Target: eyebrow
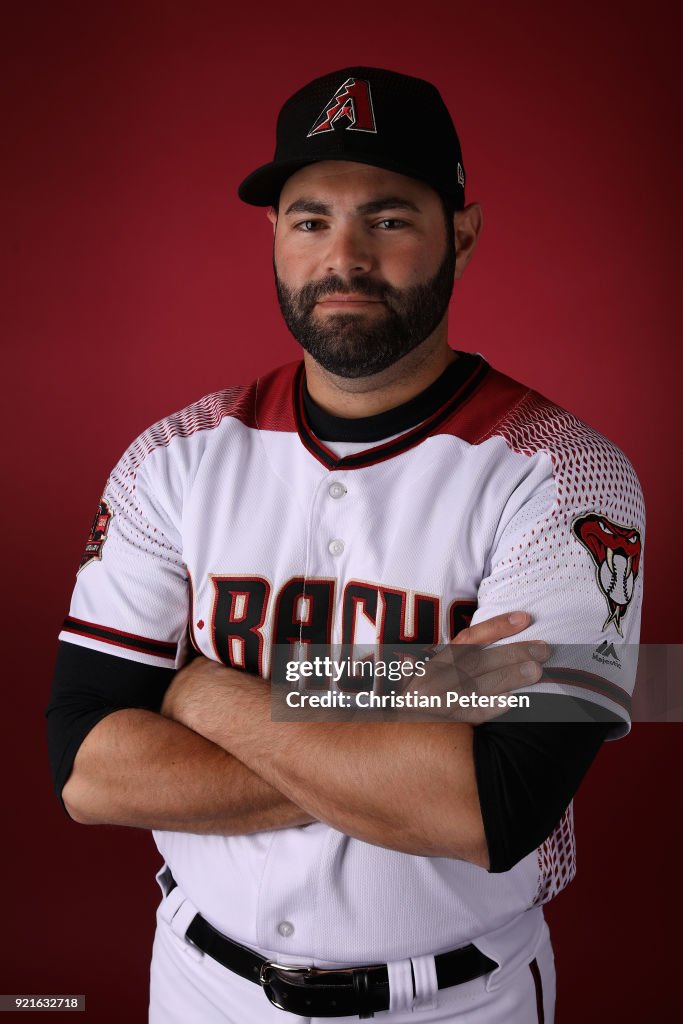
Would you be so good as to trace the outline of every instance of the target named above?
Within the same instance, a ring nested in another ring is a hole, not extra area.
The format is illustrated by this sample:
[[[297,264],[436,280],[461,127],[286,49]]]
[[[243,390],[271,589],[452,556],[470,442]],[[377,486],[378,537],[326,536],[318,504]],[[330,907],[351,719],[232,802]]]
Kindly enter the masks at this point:
[[[421,212],[418,206],[410,200],[397,196],[384,196],[360,205],[356,208],[357,212],[362,215],[375,214],[384,210],[404,209],[419,213]],[[332,208],[327,204],[313,198],[301,197],[288,206],[285,215],[296,213],[306,213],[327,216],[332,215]]]

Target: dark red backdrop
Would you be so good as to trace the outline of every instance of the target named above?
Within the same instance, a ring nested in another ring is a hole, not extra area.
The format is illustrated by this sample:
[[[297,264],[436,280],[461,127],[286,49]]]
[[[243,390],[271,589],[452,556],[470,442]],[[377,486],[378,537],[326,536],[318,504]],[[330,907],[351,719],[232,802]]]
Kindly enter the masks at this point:
[[[94,506],[110,467],[131,438],[155,419],[220,386],[241,382],[298,353],[279,320],[271,283],[270,230],[263,214],[239,204],[234,191],[243,174],[270,157],[275,115],[282,99],[314,75],[351,63],[380,64],[434,79],[456,116],[469,174],[469,197],[482,201],[487,222],[479,253],[455,295],[451,343],[484,353],[496,366],[532,384],[606,433],[631,456],[644,486],[649,510],[644,640],[673,643],[680,635],[675,516],[680,504],[680,149],[679,26],[667,4],[578,2],[559,10],[547,2],[470,4],[425,0],[407,10],[385,0],[361,8],[330,4],[248,5],[242,14],[226,3],[33,3],[4,10],[4,196],[2,288],[8,292],[5,371],[6,498],[5,820],[1,992],[86,992],[92,1021],[144,1020],[148,955],[153,926],[155,850],[147,834],[76,826],[63,816],[49,789],[41,712],[46,700],[56,637]],[[664,1019],[677,1003],[680,819],[679,727],[641,726],[603,752],[577,802],[579,877],[550,910],[559,964],[559,1022]]]

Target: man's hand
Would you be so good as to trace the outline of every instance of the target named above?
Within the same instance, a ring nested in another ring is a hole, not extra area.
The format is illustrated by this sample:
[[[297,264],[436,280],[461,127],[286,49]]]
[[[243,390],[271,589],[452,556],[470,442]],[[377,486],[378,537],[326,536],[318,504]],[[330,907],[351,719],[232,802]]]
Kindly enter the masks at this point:
[[[420,695],[437,696],[441,699],[440,707],[426,712],[427,716],[439,718],[447,717],[450,721],[465,722],[475,726],[504,714],[508,709],[505,701],[488,705],[475,703],[480,698],[505,697],[513,691],[527,689],[542,677],[542,664],[550,657],[551,649],[545,642],[532,640],[492,647],[486,645],[513,634],[514,625],[507,615],[491,619],[461,631],[451,643],[441,646],[435,656],[430,659],[426,673],[423,677],[412,677],[406,682],[405,690],[417,690]],[[448,706],[446,697],[451,694],[476,700],[472,704],[455,702]]]

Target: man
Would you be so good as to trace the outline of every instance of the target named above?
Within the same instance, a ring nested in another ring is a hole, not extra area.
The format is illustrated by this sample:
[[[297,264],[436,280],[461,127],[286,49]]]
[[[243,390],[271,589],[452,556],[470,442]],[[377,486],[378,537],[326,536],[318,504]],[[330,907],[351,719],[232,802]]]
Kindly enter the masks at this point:
[[[568,413],[446,342],[450,292],[474,253],[483,222],[479,204],[465,205],[463,157],[449,113],[433,85],[392,71],[355,67],[325,75],[294,94],[280,112],[275,158],[241,183],[241,199],[266,208],[273,227],[277,292],[285,322],[304,349],[304,362],[274,371],[251,386],[224,390],[155,425],[134,443],[111,474],[93,524],[64,631],[49,716],[56,788],[75,820],[152,827],[165,863],[152,969],[150,1021],[250,1022],[385,1017],[394,1024],[411,1020],[525,1023],[553,1019],[555,973],[541,905],[564,887],[575,872],[571,798],[605,737],[626,733],[641,601],[642,498],[632,469],[620,451]],[[270,670],[282,652],[332,650],[344,656],[374,644],[393,653],[447,644],[426,670],[422,692],[510,692],[533,688],[535,717],[479,711],[456,720],[282,720],[271,713]],[[476,644],[480,654],[460,656],[463,643]]]

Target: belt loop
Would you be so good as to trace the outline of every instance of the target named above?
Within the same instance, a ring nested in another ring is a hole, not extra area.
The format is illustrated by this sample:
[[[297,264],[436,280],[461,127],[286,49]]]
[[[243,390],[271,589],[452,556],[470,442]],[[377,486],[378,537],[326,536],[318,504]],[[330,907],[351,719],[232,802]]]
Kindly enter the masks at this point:
[[[180,904],[171,922],[171,930],[178,936],[190,944],[186,937],[186,933],[192,920],[196,917],[197,913],[196,909],[189,899],[185,898]],[[203,955],[200,950],[196,950],[201,954],[200,959]],[[193,945],[192,948],[197,949]]]
[[[203,959],[205,954],[186,938],[186,933],[192,921],[197,915],[197,909],[184,894],[177,884],[168,894],[163,901],[159,909],[159,915],[177,937],[183,941],[185,950],[192,958],[199,962]]]
[[[164,897],[168,895],[175,888],[176,883],[168,865],[164,864],[161,869],[157,872],[155,878],[161,890]]]
[[[414,992],[411,963],[410,959],[400,961],[388,962],[387,967],[389,984],[390,1000],[389,1012],[409,1011],[412,1009]]]
[[[173,928],[173,921],[180,907],[187,900],[179,887],[175,887],[163,900],[159,908],[159,912],[161,917],[167,924]]]
[[[416,957],[411,960],[413,971],[415,994],[413,1009],[433,1009],[437,1007],[438,999],[438,983],[434,955],[429,955]]]

